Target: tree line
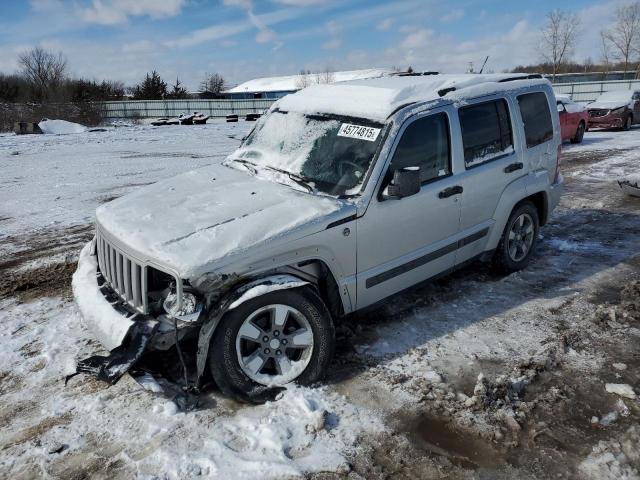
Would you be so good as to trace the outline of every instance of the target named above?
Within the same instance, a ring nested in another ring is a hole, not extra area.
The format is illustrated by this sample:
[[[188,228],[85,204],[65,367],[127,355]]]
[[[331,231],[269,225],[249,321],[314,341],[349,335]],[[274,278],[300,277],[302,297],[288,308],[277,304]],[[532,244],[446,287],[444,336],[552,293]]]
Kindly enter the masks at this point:
[[[18,55],[19,71],[13,74],[0,74],[0,102],[11,103],[77,103],[113,100],[122,100],[126,95],[138,100],[173,99],[188,98],[189,94],[178,77],[172,84],[168,84],[155,70],[146,74],[138,84],[126,88],[123,82],[106,80],[100,81],[82,78],[71,78],[66,57],[60,52],[53,52],[37,47]],[[227,86],[224,79],[219,73],[206,73],[200,85],[200,92],[208,98],[220,98]]]
[[[542,62],[534,65],[516,67],[513,72],[533,72],[549,74],[555,79],[556,74],[562,73],[588,71],[600,71],[605,73],[616,70],[628,71],[633,70],[636,78],[640,78],[640,1],[621,5],[616,8],[613,23],[609,26],[599,31],[600,51],[600,59],[596,62],[591,58],[587,58],[581,63],[573,62],[572,58],[578,41],[583,34],[578,13],[559,10],[555,10],[548,13],[543,26],[540,31],[539,54]]]

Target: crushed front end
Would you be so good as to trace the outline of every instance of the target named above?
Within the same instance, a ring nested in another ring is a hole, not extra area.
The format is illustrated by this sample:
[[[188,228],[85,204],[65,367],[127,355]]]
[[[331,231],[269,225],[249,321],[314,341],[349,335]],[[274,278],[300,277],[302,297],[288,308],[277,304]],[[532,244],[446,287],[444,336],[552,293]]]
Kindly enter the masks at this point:
[[[101,344],[111,352],[105,356],[93,356],[78,362],[77,373],[90,373],[114,385],[148,350],[167,350],[188,336],[196,334],[200,325],[204,304],[200,296],[176,275],[140,258],[126,249],[97,226],[95,238],[82,249],[72,284],[74,297],[86,325]]]

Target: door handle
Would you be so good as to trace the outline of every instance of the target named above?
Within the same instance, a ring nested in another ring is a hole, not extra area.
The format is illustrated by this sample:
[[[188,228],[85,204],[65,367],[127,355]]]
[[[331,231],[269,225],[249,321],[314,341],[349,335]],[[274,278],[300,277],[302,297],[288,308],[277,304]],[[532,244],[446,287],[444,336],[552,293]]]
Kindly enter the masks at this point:
[[[439,198],[447,198],[454,195],[463,193],[463,187],[458,185],[447,188],[439,193]]]
[[[519,162],[511,164],[504,168],[504,172],[506,173],[510,173],[518,170],[523,169],[523,164],[524,163]]]

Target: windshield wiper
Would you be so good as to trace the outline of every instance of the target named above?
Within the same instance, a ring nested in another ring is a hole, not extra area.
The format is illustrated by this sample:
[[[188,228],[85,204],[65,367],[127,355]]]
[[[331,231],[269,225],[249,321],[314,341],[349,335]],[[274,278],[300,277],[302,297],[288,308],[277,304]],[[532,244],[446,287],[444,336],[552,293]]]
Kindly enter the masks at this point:
[[[313,193],[315,191],[313,187],[308,183],[308,180],[301,176],[288,171],[271,166],[265,166],[265,168],[287,175],[292,181],[306,189],[309,193]]]
[[[239,163],[244,166],[249,170],[255,175],[257,174],[257,165],[247,160],[233,158],[232,161]]]

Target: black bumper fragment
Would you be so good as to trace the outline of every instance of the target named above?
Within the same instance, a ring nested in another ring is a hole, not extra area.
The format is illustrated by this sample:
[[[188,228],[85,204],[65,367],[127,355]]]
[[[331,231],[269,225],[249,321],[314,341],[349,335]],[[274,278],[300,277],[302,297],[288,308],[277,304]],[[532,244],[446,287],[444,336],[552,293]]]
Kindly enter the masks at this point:
[[[159,323],[150,319],[145,321],[138,321],[134,323],[129,332],[126,340],[123,344],[113,349],[107,356],[95,355],[79,361],[76,368],[76,372],[66,377],[65,384],[73,377],[81,373],[91,374],[95,376],[99,379],[113,385],[141,358]]]

